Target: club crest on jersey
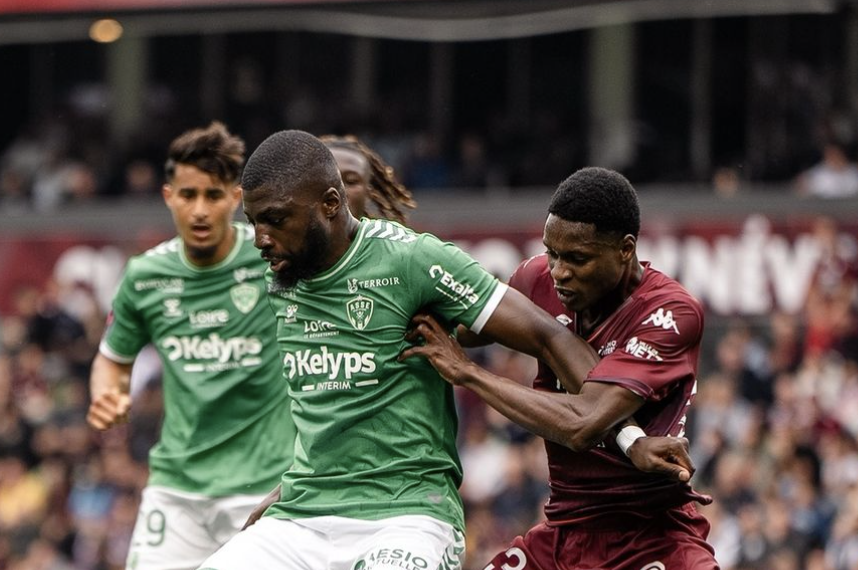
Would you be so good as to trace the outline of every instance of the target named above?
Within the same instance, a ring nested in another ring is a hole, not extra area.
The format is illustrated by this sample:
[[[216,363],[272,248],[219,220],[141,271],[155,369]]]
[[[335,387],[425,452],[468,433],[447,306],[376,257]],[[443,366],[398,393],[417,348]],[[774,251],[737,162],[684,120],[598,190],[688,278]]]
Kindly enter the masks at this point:
[[[352,299],[346,303],[347,316],[351,324],[358,330],[364,330],[372,317],[374,304],[372,299],[367,298],[363,296],[359,296]]]
[[[230,288],[230,296],[237,309],[244,314],[247,314],[255,307],[259,297],[259,291],[257,287],[247,283],[241,283]]]

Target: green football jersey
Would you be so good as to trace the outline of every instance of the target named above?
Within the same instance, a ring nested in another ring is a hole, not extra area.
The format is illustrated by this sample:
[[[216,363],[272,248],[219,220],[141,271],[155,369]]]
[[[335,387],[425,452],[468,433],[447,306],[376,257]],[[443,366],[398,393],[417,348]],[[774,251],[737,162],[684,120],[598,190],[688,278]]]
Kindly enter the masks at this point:
[[[478,332],[497,306],[507,288],[457,247],[428,234],[418,234],[390,221],[363,219],[353,243],[335,266],[287,291],[279,288],[268,270],[269,298],[277,315],[277,335],[297,433],[293,467],[283,475],[281,500],[265,513],[282,519],[331,515],[374,520],[407,514],[423,514],[448,522],[458,529],[464,529],[462,504],[457,490],[463,476],[456,448],[457,421],[452,388],[422,357],[397,362],[398,354],[409,344],[403,339],[412,317],[423,308],[451,323],[461,323]]]
[[[253,230],[243,224],[235,224],[237,240],[231,252],[221,263],[207,267],[194,266],[186,257],[180,237],[174,238],[130,259],[113,302],[111,317],[100,346],[100,353],[119,363],[131,363],[145,344],[154,344],[163,366],[164,417],[159,440],[149,453],[150,484],[214,497],[237,494],[257,494],[271,491],[291,462],[295,430],[289,414],[288,394],[275,340],[277,323],[265,296],[264,272],[267,266],[253,246]]]

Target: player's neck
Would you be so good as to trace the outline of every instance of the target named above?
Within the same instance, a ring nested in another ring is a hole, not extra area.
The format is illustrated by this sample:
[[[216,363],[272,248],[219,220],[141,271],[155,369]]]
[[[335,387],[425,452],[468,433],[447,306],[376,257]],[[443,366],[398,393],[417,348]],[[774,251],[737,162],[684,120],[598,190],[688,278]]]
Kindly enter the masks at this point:
[[[338,227],[334,227],[327,258],[319,271],[323,272],[329,269],[338,263],[346,253],[357,236],[360,222],[349,213],[347,219]]]
[[[624,273],[617,287],[603,298],[599,304],[584,310],[579,313],[582,332],[586,337],[619,309],[633,293],[641,283],[645,269],[639,262],[635,256]]]

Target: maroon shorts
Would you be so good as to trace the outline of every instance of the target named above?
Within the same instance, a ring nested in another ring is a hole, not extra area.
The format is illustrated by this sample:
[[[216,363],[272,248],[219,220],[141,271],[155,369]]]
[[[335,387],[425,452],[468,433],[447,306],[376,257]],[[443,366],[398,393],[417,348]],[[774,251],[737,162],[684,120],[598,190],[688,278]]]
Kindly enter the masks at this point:
[[[709,531],[709,523],[691,503],[650,519],[638,519],[635,525],[619,523],[613,528],[595,528],[578,525],[552,526],[542,523],[531,529],[526,536],[516,538],[509,549],[495,557],[483,570],[718,570],[713,549],[706,541]]]

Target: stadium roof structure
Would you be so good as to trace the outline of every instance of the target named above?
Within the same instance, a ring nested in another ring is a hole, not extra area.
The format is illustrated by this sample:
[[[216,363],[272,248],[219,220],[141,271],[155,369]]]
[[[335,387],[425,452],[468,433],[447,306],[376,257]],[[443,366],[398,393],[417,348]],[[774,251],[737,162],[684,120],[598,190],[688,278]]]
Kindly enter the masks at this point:
[[[139,37],[269,31],[307,31],[406,40],[441,42],[493,40],[535,36],[603,26],[654,20],[795,14],[832,13],[855,0],[442,0],[175,0],[0,0],[0,44],[24,44],[87,40],[90,26],[97,18],[114,18],[119,20],[127,34]]]

